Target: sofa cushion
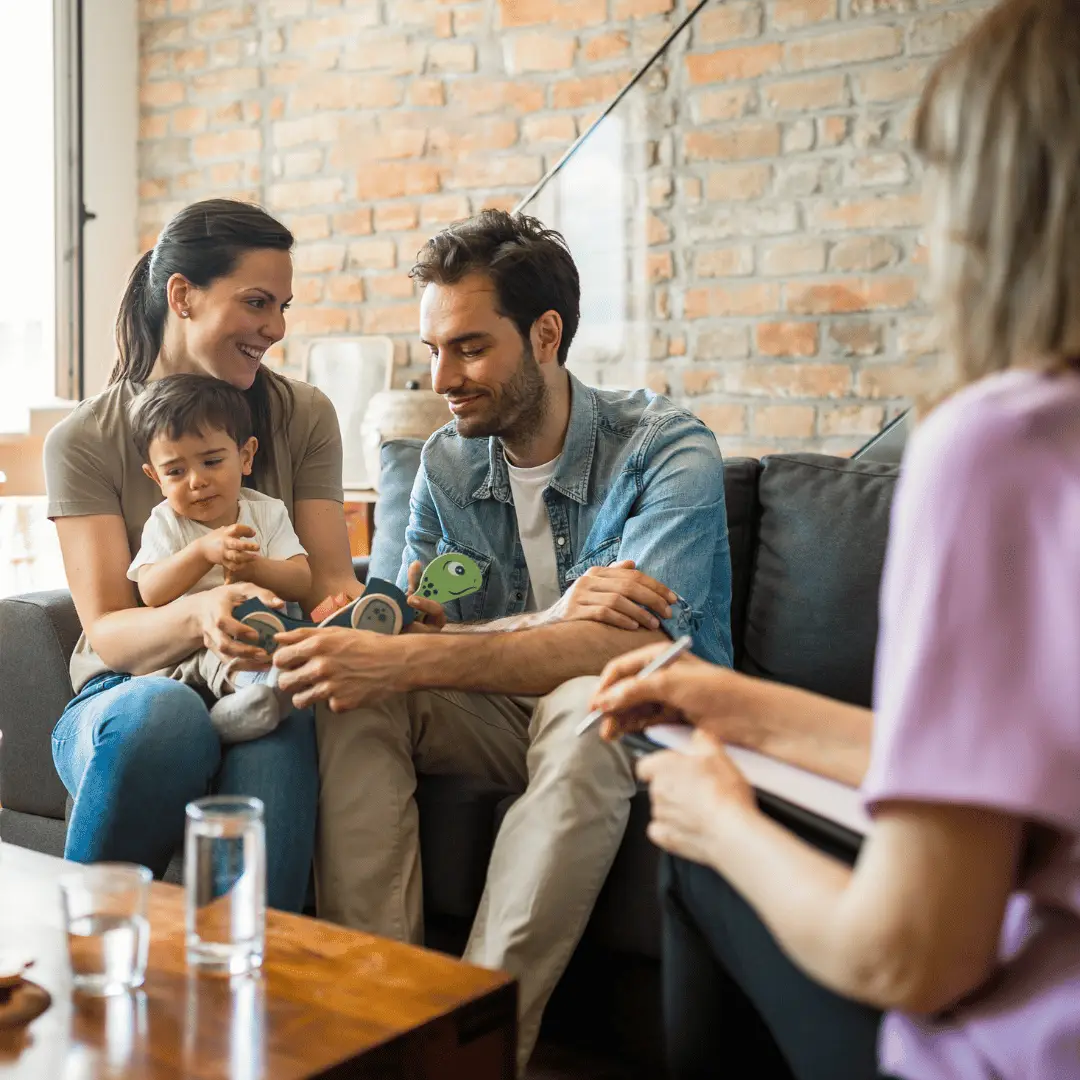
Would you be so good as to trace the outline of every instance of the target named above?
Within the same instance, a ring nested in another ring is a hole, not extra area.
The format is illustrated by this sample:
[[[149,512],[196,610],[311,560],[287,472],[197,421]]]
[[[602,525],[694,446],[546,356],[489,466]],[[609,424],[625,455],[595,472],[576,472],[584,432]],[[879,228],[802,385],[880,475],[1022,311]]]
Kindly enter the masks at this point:
[[[424,440],[403,438],[386,441],[380,448],[380,473],[379,496],[375,509],[375,529],[368,571],[370,576],[396,582],[401,565],[409,517],[410,495],[419,467]]]
[[[808,454],[774,455],[764,459],[757,492],[760,506],[755,557],[751,577],[741,670],[864,706],[870,705],[877,630],[879,588],[887,539],[891,503],[900,467]]]
[[[6,809],[63,820],[66,792],[53,765],[51,750],[51,731],[73,693],[68,671],[68,662],[81,631],[70,593],[58,590],[0,599],[0,731],[4,732],[0,751],[0,796]]]
[[[4,843],[26,848],[60,858],[63,857],[66,838],[66,823],[49,816],[23,813],[7,808],[0,808],[0,837]]]

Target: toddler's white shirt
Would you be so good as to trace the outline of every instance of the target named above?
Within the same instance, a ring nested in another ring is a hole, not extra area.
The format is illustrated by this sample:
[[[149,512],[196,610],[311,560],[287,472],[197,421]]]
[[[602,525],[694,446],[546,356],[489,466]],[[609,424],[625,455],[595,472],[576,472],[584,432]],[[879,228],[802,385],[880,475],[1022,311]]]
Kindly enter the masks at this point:
[[[244,487],[240,492],[238,523],[251,527],[260,546],[259,554],[272,560],[286,560],[295,556],[307,554],[295,533],[285,505],[282,501]],[[126,574],[130,580],[137,581],[139,569],[175,554],[196,540],[212,531],[208,526],[178,515],[165,500],[154,507],[143,529],[140,548]],[[185,596],[225,585],[224,567],[214,565]]]

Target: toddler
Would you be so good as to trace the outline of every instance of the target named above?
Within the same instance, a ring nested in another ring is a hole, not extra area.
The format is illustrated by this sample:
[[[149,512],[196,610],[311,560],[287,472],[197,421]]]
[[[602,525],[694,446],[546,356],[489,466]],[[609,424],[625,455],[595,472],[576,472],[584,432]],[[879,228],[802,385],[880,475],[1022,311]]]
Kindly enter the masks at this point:
[[[220,380],[202,375],[172,375],[149,384],[132,406],[132,432],[146,475],[158,485],[165,500],[155,507],[143,529],[140,549],[127,571],[147,607],[163,606],[178,598],[236,581],[247,581],[262,586],[287,601],[299,601],[311,589],[311,573],[306,554],[293,529],[284,502],[242,486],[244,477],[250,475],[258,446],[247,401],[241,391]],[[179,667],[172,677],[208,691],[217,699],[209,714],[224,743],[254,739],[274,729],[292,705],[276,691],[276,669],[262,672],[235,672],[213,652],[201,648]]]

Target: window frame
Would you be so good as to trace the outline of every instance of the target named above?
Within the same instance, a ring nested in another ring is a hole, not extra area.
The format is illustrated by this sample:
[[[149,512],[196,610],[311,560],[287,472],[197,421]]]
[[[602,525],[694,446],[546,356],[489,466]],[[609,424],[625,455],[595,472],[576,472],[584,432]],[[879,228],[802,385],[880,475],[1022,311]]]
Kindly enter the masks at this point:
[[[55,355],[54,394],[60,399],[81,400],[85,389],[84,315],[84,225],[95,216],[87,212],[84,201],[83,156],[83,0],[53,0],[54,36],[54,84],[55,262]]]

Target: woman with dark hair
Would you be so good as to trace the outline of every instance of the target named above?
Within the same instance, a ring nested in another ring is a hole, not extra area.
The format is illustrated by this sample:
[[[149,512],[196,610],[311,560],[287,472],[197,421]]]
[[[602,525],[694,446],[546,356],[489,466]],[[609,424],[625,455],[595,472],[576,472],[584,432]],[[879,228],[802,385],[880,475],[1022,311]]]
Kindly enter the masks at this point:
[[[671,1077],[681,1080],[721,1075],[727,1062],[753,1061],[753,1076],[773,1080],[868,1080],[883,1073],[908,1080],[1080,1080],[1080,212],[1080,0],[1004,0],[933,71],[916,115],[914,140],[927,168],[931,281],[951,368],[949,384],[911,437],[894,503],[883,584],[873,712],[689,659],[636,679],[655,649],[623,656],[611,664],[593,704],[607,711],[606,736],[674,712],[695,725],[688,753],[650,754],[638,771],[650,785],[653,841],[671,854],[663,862],[665,1024]],[[723,749],[723,742],[739,742],[850,783],[859,783],[875,823],[852,869],[809,847],[759,811],[750,787]]]
[[[304,606],[309,610],[327,595],[359,595],[361,587],[353,575],[342,505],[340,434],[333,406],[316,388],[275,375],[261,362],[267,349],[283,338],[292,289],[291,232],[258,207],[220,198],[194,204],[173,217],[130,276],[117,321],[118,358],[105,391],[83,402],[50,435],[44,447],[50,517],[56,523],[69,586],[84,632],[70,660],[75,695],[52,733],[55,767],[74,799],[64,856],[75,861],[125,860],[146,864],[160,877],[183,836],[185,804],[209,791],[256,796],[266,805],[269,904],[298,911],[304,903],[312,855],[317,797],[316,749],[311,713],[294,711],[270,736],[223,748],[199,692],[166,676],[181,659],[203,645],[249,668],[266,664],[268,656],[251,643],[255,635],[231,617],[234,606],[253,595],[272,602],[268,591],[242,581],[178,599],[160,608],[139,607],[126,571],[151,511],[162,495],[146,475],[130,432],[129,405],[146,383],[178,372],[222,379],[246,393],[259,446],[251,485],[284,502],[312,567],[313,589]]]

